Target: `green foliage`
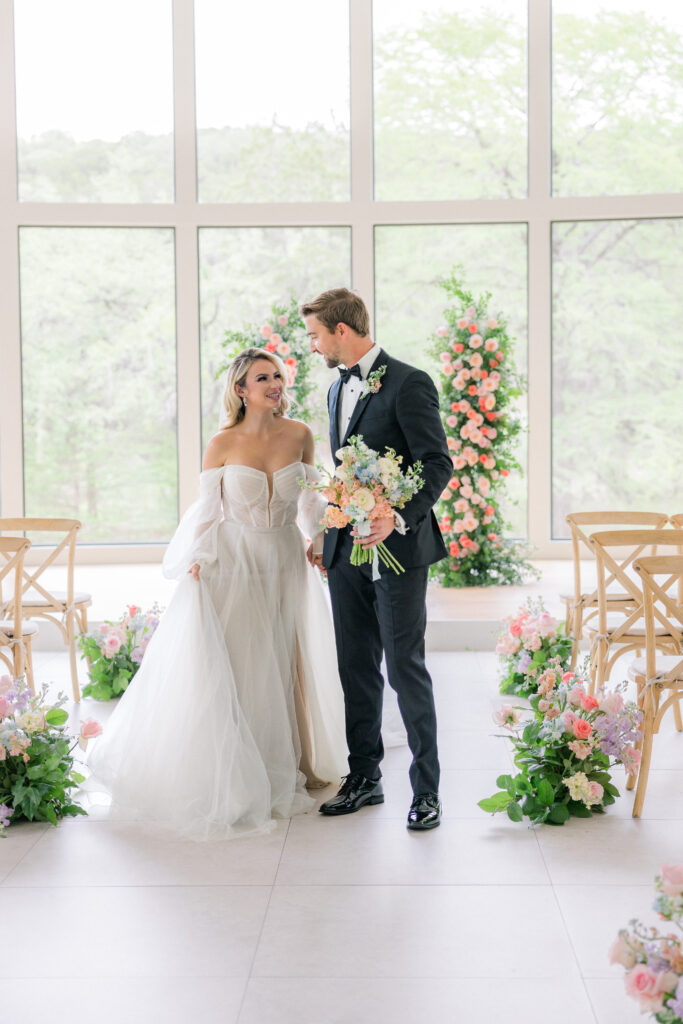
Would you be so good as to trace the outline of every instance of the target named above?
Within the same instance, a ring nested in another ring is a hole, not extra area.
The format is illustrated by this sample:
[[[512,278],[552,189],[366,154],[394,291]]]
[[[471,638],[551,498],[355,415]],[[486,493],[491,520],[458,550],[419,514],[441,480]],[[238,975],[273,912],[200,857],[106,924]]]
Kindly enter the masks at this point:
[[[233,359],[243,350],[251,347],[262,348],[279,356],[285,364],[287,372],[287,386],[292,405],[290,415],[310,424],[320,414],[315,386],[311,376],[311,355],[304,323],[299,312],[299,304],[295,298],[291,297],[288,304],[276,304],[271,307],[269,315],[262,324],[246,326],[239,330],[227,330],[222,344],[225,360],[216,370],[216,378],[222,376]]]
[[[118,697],[123,693],[138,670],[146,648],[158,624],[159,607],[155,605],[145,616],[138,607],[133,606],[115,623],[107,620],[94,632],[78,635],[78,647],[88,661],[89,682],[82,690],[83,696],[105,701]],[[107,646],[113,639],[113,649]]]
[[[435,363],[440,366],[439,384],[441,413],[455,472],[435,509],[450,555],[431,570],[433,575],[445,587],[480,586],[519,583],[533,571],[520,544],[503,538],[510,527],[501,514],[499,498],[510,472],[522,472],[516,456],[516,439],[522,427],[512,402],[522,394],[525,385],[512,364],[513,346],[503,314],[493,315],[489,308],[491,293],[486,293],[475,299],[461,282],[462,269],[457,266],[441,284],[453,303],[444,311],[445,327],[438,328],[430,347]]]

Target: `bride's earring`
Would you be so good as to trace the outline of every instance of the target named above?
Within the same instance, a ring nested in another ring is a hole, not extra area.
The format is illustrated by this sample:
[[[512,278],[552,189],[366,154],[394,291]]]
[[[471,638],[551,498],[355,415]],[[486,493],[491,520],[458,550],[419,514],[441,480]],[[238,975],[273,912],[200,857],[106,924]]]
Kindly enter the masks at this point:
[[[243,395],[242,397],[242,404],[244,408],[246,408],[247,402],[246,403],[246,399]]]

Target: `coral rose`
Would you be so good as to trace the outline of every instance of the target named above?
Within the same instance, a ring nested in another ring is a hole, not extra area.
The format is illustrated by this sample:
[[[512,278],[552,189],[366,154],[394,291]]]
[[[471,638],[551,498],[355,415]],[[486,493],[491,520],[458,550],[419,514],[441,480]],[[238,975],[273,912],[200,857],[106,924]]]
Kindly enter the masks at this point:
[[[572,728],[575,736],[578,740],[587,740],[591,735],[593,730],[591,724],[584,719],[577,719],[573,724]]]

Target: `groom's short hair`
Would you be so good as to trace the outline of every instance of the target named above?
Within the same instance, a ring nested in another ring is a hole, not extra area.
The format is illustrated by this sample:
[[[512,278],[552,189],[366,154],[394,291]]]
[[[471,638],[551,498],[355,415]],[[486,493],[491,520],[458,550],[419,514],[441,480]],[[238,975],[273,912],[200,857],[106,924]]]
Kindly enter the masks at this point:
[[[330,332],[334,332],[339,323],[344,323],[360,335],[364,337],[370,334],[370,319],[368,311],[360,296],[345,288],[338,288],[323,292],[314,299],[302,305],[300,311],[302,318],[313,314]]]

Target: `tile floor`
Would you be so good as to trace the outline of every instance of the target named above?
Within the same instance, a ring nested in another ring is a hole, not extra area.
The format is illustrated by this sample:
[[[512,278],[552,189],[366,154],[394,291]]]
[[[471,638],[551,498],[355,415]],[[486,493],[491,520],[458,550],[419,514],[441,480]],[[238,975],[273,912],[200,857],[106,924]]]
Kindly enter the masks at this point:
[[[494,791],[496,775],[511,768],[507,743],[494,737],[490,713],[499,703],[494,655],[468,652],[429,655],[440,719],[445,819],[441,828],[425,835],[408,834],[403,824],[410,798],[405,747],[390,748],[385,759],[385,804],[339,820],[312,814],[283,822],[269,836],[207,845],[157,837],[126,821],[108,821],[104,810],[53,827],[18,823],[0,843],[0,897],[3,911],[5,955],[0,958],[0,978],[16,981],[2,986],[2,1019],[20,1024],[66,1024],[83,1012],[94,1013],[99,1024],[136,1024],[153,1020],[201,1024],[364,1024],[377,1021],[476,1024],[632,1024],[643,1019],[623,991],[621,969],[608,966],[606,951],[618,928],[635,915],[651,920],[652,878],[663,860],[683,860],[683,739],[668,721],[657,741],[643,819],[630,818],[632,796],[625,793],[606,817],[535,830],[480,813],[475,801]],[[66,655],[37,652],[37,679],[68,691]],[[86,700],[71,718],[94,716],[105,722],[111,707]]]

